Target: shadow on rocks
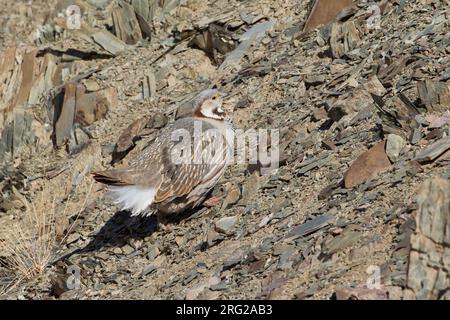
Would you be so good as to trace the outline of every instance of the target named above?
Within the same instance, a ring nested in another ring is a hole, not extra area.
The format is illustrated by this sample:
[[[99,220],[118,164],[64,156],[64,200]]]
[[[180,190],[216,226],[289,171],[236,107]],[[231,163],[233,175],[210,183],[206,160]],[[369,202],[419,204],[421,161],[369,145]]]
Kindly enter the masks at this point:
[[[130,211],[117,211],[93,237],[93,239],[83,248],[79,251],[83,253],[87,252],[98,251],[103,248],[117,247],[121,247],[128,243],[130,239],[143,239],[148,236],[149,236],[158,229],[157,220],[155,215],[147,216],[131,216]]]
[[[101,251],[108,248],[121,247],[129,243],[130,239],[142,240],[151,235],[156,231],[167,232],[172,232],[171,229],[183,220],[188,220],[195,217],[203,212],[205,208],[199,208],[191,209],[179,214],[167,215],[163,216],[163,222],[166,227],[161,230],[158,225],[157,216],[154,214],[147,216],[132,216],[129,211],[119,211],[115,213],[93,237],[91,241],[83,248],[79,248],[57,259],[59,261],[68,259],[75,254],[83,254],[91,252]]]

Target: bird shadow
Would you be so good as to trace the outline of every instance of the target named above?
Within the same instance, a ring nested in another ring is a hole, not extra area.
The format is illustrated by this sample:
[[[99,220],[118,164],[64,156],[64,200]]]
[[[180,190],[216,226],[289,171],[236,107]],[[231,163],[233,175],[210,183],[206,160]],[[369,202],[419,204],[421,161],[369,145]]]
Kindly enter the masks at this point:
[[[81,254],[94,251],[98,251],[104,248],[121,247],[128,243],[130,239],[143,239],[158,230],[158,223],[155,215],[146,216],[132,216],[129,211],[118,211],[109,219],[93,237],[89,243],[84,248],[80,249]]]
[[[156,215],[154,214],[147,216],[132,216],[129,211],[118,211],[109,219],[93,237],[86,246],[76,249],[57,260],[65,260],[75,255],[101,251],[116,247],[121,247],[129,243],[130,239],[142,240],[160,229],[158,223]],[[188,210],[182,213],[164,216],[164,220],[167,226],[176,225],[184,220],[188,220],[199,215],[207,208],[202,207]],[[164,232],[170,232],[170,230],[160,230]]]

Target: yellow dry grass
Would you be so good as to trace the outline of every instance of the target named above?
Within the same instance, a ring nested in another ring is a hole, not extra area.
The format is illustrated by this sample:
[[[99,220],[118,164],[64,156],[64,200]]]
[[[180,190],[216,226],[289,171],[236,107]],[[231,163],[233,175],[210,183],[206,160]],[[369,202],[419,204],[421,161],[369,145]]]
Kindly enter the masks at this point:
[[[68,226],[67,214],[67,210],[70,199],[66,201],[63,210],[58,210],[54,197],[49,199],[49,193],[43,191],[39,197],[31,204],[25,199],[21,200],[23,201],[26,209],[23,218],[12,221],[12,223],[6,227],[0,227],[0,263],[4,265],[13,276],[0,287],[0,294],[5,294],[22,282],[41,275],[45,270],[57,257],[61,250],[62,245],[71,231],[80,214],[84,209],[93,184],[91,184],[85,198],[84,202],[75,215],[74,221]]]

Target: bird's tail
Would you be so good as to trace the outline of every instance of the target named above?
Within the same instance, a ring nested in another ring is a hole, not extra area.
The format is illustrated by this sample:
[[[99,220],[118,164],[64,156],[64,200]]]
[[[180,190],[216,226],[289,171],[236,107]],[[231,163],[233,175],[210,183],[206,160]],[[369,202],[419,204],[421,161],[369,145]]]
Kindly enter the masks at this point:
[[[134,184],[131,180],[126,171],[122,170],[106,170],[104,171],[93,172],[92,174],[94,179],[98,182],[108,185],[117,186],[121,186],[132,185]]]
[[[151,184],[154,177],[152,175],[139,173],[135,171],[127,169],[117,169],[115,170],[110,170],[95,172],[92,173],[94,179],[99,182],[108,185],[108,195],[116,204],[120,206],[121,210],[130,210],[134,216],[143,213],[153,202],[158,189]],[[148,179],[144,179],[146,175],[148,175]]]

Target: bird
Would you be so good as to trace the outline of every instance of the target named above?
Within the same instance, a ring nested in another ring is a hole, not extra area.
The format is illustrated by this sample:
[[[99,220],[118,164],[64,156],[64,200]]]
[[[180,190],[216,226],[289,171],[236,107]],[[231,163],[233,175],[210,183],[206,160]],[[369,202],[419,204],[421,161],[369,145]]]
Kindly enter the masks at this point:
[[[147,216],[156,212],[159,224],[162,220],[160,215],[179,213],[189,209],[195,208],[202,204],[206,197],[222,177],[233,154],[232,142],[233,130],[232,121],[223,108],[223,98],[227,95],[217,89],[207,89],[200,92],[192,101],[191,113],[169,124],[160,130],[154,140],[130,161],[128,167],[94,172],[92,174],[95,180],[108,186],[110,197],[121,209],[131,211],[132,216],[140,215]]]

